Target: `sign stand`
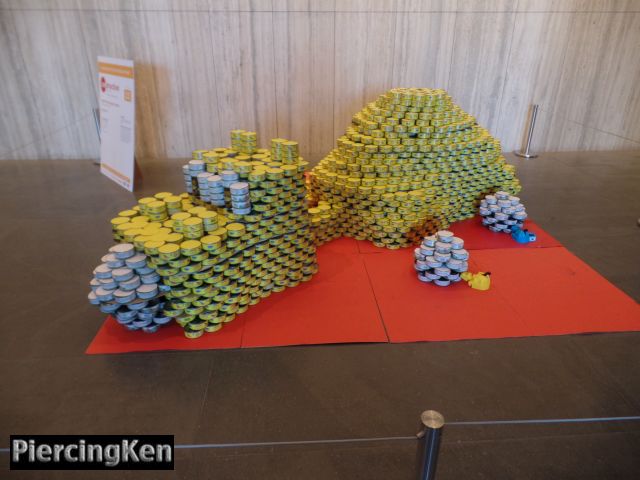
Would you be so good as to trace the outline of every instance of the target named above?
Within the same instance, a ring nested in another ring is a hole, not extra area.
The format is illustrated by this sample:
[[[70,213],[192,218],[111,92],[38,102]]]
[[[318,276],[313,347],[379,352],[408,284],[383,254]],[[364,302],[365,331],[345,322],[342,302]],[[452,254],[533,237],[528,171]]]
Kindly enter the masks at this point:
[[[99,97],[99,120],[97,124],[100,134],[100,169],[103,174],[128,190],[133,192],[135,173],[135,89],[133,61],[104,57],[98,57]]]

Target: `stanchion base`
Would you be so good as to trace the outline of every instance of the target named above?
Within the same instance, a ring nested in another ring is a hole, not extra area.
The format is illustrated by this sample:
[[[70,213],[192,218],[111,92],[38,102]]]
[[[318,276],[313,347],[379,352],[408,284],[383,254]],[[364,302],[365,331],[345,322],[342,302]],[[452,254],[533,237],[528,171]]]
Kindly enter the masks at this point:
[[[515,151],[514,154],[519,157],[526,158],[537,158],[538,156],[538,154],[532,153],[528,153],[517,151]]]

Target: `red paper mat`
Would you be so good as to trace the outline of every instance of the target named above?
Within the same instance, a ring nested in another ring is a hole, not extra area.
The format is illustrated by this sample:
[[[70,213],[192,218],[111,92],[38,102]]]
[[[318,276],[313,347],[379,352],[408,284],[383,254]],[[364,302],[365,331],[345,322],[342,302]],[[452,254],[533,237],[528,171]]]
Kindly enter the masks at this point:
[[[157,333],[149,334],[139,331],[128,331],[111,318],[106,321],[86,351],[88,354],[159,350],[188,350],[314,344],[365,342],[388,342],[362,258],[357,252],[356,240],[341,238],[322,246],[318,251],[320,270],[310,281],[274,294],[254,306],[218,331],[195,339],[186,339],[179,325],[161,327]]]
[[[245,323],[242,346],[246,347],[365,342],[384,342],[388,341],[364,265],[363,256],[358,254],[355,240],[342,238],[322,246],[318,251],[319,271],[311,281],[280,293],[271,295],[268,299],[249,309],[245,314]]]
[[[210,334],[206,333],[198,339],[188,339],[184,336],[182,327],[175,323],[160,328],[156,333],[148,334],[141,331],[130,331],[118,324],[116,320],[109,316],[87,349],[85,353],[91,354],[117,353],[168,350],[192,350],[237,348],[241,347],[241,341],[244,324],[244,316],[239,316],[231,322],[225,325],[220,331]]]
[[[411,267],[412,252],[408,250],[392,251],[378,255],[363,255],[381,313],[391,342],[433,341],[467,339],[532,336],[595,332],[640,330],[640,306],[564,248],[471,250],[470,271],[491,271],[492,282],[490,291],[475,291],[462,282],[445,287],[419,282]]]
[[[558,247],[563,245],[560,242],[550,235],[534,222],[529,219],[525,220],[524,228],[529,230],[537,235],[537,241],[526,244],[521,244],[512,239],[510,234],[494,232],[482,225],[480,215],[473,218],[452,224],[449,228],[455,235],[463,239],[467,250],[514,248],[519,249],[535,248]]]
[[[318,248],[320,271],[311,281],[272,295],[226,325],[218,332],[187,340],[178,325],[163,327],[155,334],[128,331],[111,318],[107,319],[86,351],[90,354],[164,350],[188,350],[359,342],[402,342],[532,336],[595,332],[640,330],[640,306],[564,248],[532,222],[527,226],[538,234],[538,242],[523,247],[504,234],[494,234],[471,219],[452,226],[451,230],[464,239],[471,254],[470,271],[492,271],[492,288],[485,292],[473,290],[462,283],[443,288],[419,282],[413,269],[413,249],[392,250],[378,249],[369,243],[346,238],[335,240]],[[497,248],[504,243],[509,248]]]
[[[509,234],[493,232],[482,225],[480,216],[476,216],[470,219],[454,223],[449,228],[455,235],[463,239],[467,250],[507,248],[514,248],[518,249],[529,248],[536,248],[555,247],[562,246],[560,242],[553,237],[532,221],[527,219],[523,227],[537,234],[537,241],[526,244],[521,244],[512,239]],[[370,241],[357,241],[358,249],[360,253],[382,253],[388,250],[377,247]]]

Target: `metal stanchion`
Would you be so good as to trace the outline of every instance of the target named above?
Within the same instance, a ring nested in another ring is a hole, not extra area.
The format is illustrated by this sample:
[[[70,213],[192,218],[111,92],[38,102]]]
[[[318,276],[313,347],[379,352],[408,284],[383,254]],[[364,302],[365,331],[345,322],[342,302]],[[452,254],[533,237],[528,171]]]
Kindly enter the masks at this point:
[[[535,103],[532,107],[532,111],[531,118],[529,126],[527,140],[524,152],[522,150],[514,152],[517,156],[525,158],[535,158],[539,155],[531,152],[530,148],[538,110],[539,106]]]
[[[439,453],[440,439],[445,421],[444,417],[438,412],[433,410],[427,410],[421,414],[419,426],[420,430],[417,435],[418,439],[417,462],[417,480],[433,480],[435,476],[438,454]]]
[[[99,143],[101,140],[101,133],[100,120],[100,116],[99,109],[97,108],[93,108],[92,110],[97,134]],[[93,164],[96,165],[100,165],[100,161],[94,161]]]
[[[100,115],[99,110],[98,108],[94,108],[92,109],[94,121],[98,138],[99,142],[100,140],[101,133],[100,128]]]

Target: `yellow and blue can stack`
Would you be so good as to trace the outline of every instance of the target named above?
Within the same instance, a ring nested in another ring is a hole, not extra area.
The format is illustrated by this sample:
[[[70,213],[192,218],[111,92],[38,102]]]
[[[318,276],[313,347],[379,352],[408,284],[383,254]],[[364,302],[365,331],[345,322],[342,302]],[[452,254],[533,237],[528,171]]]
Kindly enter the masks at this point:
[[[118,242],[131,241],[137,251],[146,254],[147,264],[159,277],[165,291],[163,315],[176,319],[188,338],[197,338],[205,332],[214,332],[269,295],[310,280],[317,271],[315,246],[307,204],[304,173],[309,164],[298,155],[298,143],[282,139],[273,140],[270,149],[257,149],[257,134],[235,129],[231,134],[231,147],[194,151],[192,159],[182,168],[187,192],[178,196],[167,192],[139,200],[138,206],[121,213],[111,221],[114,237]]]
[[[475,118],[460,109],[445,91],[420,88],[395,88],[384,94],[353,117],[352,124],[337,141],[337,146],[310,172],[310,189],[313,202],[324,201],[341,212],[332,224],[333,234],[371,240],[376,246],[394,249],[420,241],[426,235],[447,227],[450,223],[472,217],[475,213],[481,195],[501,189],[512,194],[520,190],[514,167],[506,164],[498,141],[485,129],[476,124]]]
[[[130,330],[141,330],[147,333],[154,333],[163,325],[169,323],[171,319],[163,313],[164,303],[163,293],[169,290],[167,286],[158,284],[160,278],[154,269],[147,264],[147,255],[137,252],[131,243],[119,243],[110,248],[109,253],[102,257],[102,263],[94,269],[94,276],[90,282],[91,291],[88,296],[90,303],[98,306],[103,313],[112,314],[118,323]]]

